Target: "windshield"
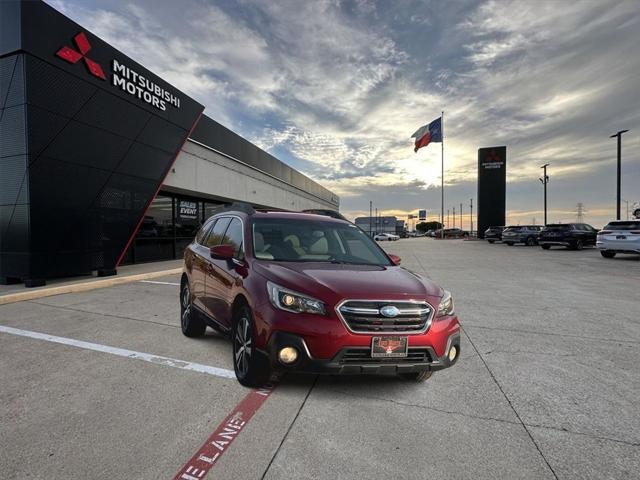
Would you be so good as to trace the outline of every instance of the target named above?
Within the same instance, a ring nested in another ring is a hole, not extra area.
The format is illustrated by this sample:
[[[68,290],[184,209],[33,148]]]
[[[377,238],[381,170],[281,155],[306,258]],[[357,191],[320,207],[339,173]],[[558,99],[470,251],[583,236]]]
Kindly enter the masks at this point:
[[[640,230],[640,221],[621,221],[617,222],[612,222],[606,225],[605,230]]]
[[[259,259],[298,262],[328,262],[373,265],[392,265],[388,258],[376,243],[357,227],[353,224],[333,222],[286,219],[256,219],[253,223],[253,244],[255,257]]]
[[[515,232],[520,231],[525,227],[515,226],[510,226],[512,227],[508,227],[503,231],[506,232]]]

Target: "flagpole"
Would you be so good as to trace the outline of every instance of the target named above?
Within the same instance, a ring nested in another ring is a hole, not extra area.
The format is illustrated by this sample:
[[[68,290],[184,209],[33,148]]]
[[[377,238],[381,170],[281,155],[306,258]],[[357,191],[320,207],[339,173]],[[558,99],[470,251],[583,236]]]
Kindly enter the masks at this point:
[[[444,239],[444,110],[441,113],[441,159],[441,221],[442,226],[441,231],[441,238]]]

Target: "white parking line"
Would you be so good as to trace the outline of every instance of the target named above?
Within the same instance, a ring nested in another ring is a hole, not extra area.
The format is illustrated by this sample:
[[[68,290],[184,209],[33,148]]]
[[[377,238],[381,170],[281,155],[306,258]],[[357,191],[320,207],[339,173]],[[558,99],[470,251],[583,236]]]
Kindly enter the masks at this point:
[[[165,285],[180,286],[180,283],[172,282],[152,281],[147,280],[143,280],[139,282],[141,283],[145,283],[154,284]]]
[[[61,344],[114,355],[172,367],[180,369],[202,373],[224,378],[235,378],[234,371],[206,365],[202,364],[189,362],[151,354],[124,349],[62,337],[0,325],[0,332]]]

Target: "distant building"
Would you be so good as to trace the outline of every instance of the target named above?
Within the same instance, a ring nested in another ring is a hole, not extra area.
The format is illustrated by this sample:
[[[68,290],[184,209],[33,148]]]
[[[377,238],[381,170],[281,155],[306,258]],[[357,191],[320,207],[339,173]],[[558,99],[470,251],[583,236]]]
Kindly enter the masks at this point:
[[[405,231],[405,220],[399,220],[394,216],[382,216],[380,217],[359,217],[355,219],[355,224],[367,233],[371,232],[372,234],[385,233],[397,234],[399,235]]]

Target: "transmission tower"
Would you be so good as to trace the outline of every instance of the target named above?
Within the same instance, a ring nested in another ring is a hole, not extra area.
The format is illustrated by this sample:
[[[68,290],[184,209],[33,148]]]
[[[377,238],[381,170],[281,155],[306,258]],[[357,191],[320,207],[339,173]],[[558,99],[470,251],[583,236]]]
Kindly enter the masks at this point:
[[[581,202],[577,204],[575,212],[576,212],[576,222],[579,223],[584,223],[584,214],[588,212],[587,211],[583,203],[581,203]]]

